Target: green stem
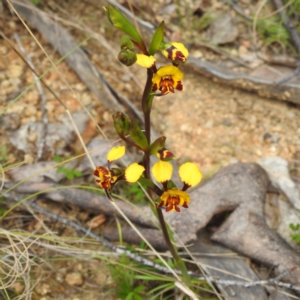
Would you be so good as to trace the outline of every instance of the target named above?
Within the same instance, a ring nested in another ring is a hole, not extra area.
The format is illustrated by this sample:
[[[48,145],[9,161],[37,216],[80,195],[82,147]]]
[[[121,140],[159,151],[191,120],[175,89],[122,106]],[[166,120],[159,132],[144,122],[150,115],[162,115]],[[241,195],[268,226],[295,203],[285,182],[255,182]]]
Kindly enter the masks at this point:
[[[156,206],[156,210],[157,214],[161,227],[164,238],[167,245],[171,253],[174,260],[175,266],[180,270],[181,270],[182,275],[185,282],[190,282],[190,278],[185,264],[181,258],[178,254],[177,250],[174,246],[170,238],[170,233],[168,229],[161,209]]]
[[[151,120],[150,118],[152,103],[154,97],[151,93],[152,84],[153,70],[148,68],[147,73],[147,79],[144,91],[142,98],[142,107],[144,115],[145,130],[145,134],[149,145],[151,145]],[[188,274],[187,269],[182,259],[181,259],[170,238],[170,236],[161,208],[156,207],[156,210],[158,218],[162,231],[165,241],[173,257],[176,267],[180,269],[182,273],[183,278],[186,283],[190,281]],[[150,159],[149,150],[144,152],[144,157],[143,162],[145,169],[145,178],[151,181],[150,170]]]

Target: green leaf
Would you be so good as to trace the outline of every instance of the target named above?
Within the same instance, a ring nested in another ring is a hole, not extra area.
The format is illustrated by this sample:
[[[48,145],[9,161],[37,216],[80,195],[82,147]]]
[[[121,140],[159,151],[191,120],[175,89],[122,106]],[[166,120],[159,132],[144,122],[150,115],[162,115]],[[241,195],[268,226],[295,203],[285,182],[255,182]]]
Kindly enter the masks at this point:
[[[120,47],[123,51],[123,49],[127,49],[134,50],[134,45],[129,37],[125,35],[126,36],[122,36],[120,43]]]
[[[66,172],[66,177],[69,181],[70,180],[74,179],[74,174],[71,172]]]
[[[62,157],[58,155],[54,155],[54,156],[53,160],[58,163],[62,162]]]
[[[149,55],[154,55],[158,50],[162,41],[163,41],[164,37],[164,21],[162,21],[156,30],[152,38],[148,52],[149,52]]]
[[[166,137],[162,136],[157,139],[150,145],[149,150],[149,154],[152,155],[156,154],[158,151],[166,147],[165,146]]]
[[[135,300],[143,300],[144,298],[138,294],[134,294],[133,297]]]
[[[175,288],[173,287],[175,287],[173,282],[170,282],[160,285],[157,286],[148,292],[148,294],[149,296],[154,294],[156,292],[162,290],[171,290]],[[162,279],[161,281],[163,281]]]
[[[161,196],[163,192],[163,191],[150,180],[146,178],[141,176],[138,181],[139,182],[144,186],[148,187],[149,188],[155,193],[159,196]]]
[[[145,286],[138,286],[136,287],[135,287],[133,291],[136,293],[140,292],[145,290]]]
[[[289,223],[289,227],[294,231],[298,231],[300,228],[300,224],[299,223],[295,225],[296,224],[291,223],[290,225]]]
[[[133,121],[135,122],[131,122],[131,126],[129,135],[133,142],[142,150],[146,151],[148,148],[148,142],[146,137],[144,133],[141,129],[138,123],[139,122]]]
[[[75,177],[81,177],[82,176],[82,172],[78,170],[73,170],[73,173]]]
[[[129,300],[133,299],[133,297],[134,293],[132,292],[130,292],[125,299],[125,300]]]
[[[290,234],[290,237],[299,244],[300,244],[300,234]]]
[[[129,35],[133,40],[139,44],[143,44],[143,40],[138,32],[135,28],[120,11],[113,6],[108,4],[108,8],[104,7],[104,9],[109,20],[112,24],[114,26]]]

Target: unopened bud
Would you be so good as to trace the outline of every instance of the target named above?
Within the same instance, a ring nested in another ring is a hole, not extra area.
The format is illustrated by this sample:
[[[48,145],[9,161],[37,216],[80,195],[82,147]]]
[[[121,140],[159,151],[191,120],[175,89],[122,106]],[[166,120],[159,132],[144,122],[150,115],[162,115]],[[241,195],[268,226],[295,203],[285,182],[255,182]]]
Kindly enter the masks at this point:
[[[137,60],[137,57],[135,52],[131,50],[127,49],[125,50],[121,50],[121,51],[118,56],[118,60],[124,65],[129,66],[133,65]]]
[[[123,35],[125,36],[122,36],[120,43],[120,47],[123,51],[124,50],[128,49],[133,51],[134,49],[134,45],[129,36]]]
[[[126,115],[120,112],[117,112],[117,113],[113,115],[114,126],[117,133],[120,137],[123,137],[129,134],[131,121],[130,120]]]

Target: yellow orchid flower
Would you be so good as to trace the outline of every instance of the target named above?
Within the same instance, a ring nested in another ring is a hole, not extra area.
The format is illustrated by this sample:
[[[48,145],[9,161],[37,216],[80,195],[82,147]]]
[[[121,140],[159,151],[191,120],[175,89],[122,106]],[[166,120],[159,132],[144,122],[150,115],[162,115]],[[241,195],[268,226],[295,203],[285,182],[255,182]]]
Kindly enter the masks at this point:
[[[118,146],[113,148],[108,152],[107,157],[108,163],[108,167],[98,166],[95,169],[93,173],[95,178],[96,183],[98,183],[100,187],[104,189],[108,197],[110,197],[110,192],[116,183],[121,180],[125,180],[131,183],[138,181],[145,169],[144,167],[135,162],[128,166],[126,169],[122,168],[111,168],[111,163],[116,160],[124,156],[126,150],[125,146]]]
[[[177,187],[168,188],[168,181],[171,179],[172,175],[173,168],[170,162],[164,161],[158,161],[153,165],[152,169],[152,173],[155,180],[163,184],[164,191],[160,197],[160,202],[157,207],[161,207],[165,206],[167,212],[172,211],[180,212],[178,205],[188,209],[188,204],[190,201],[190,196],[186,191],[189,187],[193,187],[200,183],[202,176],[201,172],[196,164],[189,162],[182,164],[179,168],[179,175],[184,185],[180,191]]]
[[[174,93],[176,89],[180,91],[184,90],[183,89],[182,82],[181,82],[183,78],[183,74],[180,70],[180,69],[172,65],[168,65],[168,66],[161,67],[153,76],[152,80],[153,84],[152,88],[152,92],[155,92],[156,90],[160,90],[162,95],[164,95],[170,92]]]
[[[99,186],[105,190],[111,190],[112,187],[118,178],[118,176],[116,176],[112,175],[111,171],[106,168],[101,166],[97,166],[93,173],[95,177],[95,181],[99,184]]]

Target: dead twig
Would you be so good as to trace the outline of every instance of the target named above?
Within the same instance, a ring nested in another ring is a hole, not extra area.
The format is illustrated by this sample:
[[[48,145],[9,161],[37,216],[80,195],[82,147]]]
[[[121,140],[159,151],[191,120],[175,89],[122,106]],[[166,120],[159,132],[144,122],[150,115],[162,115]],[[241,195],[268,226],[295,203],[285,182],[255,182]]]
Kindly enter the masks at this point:
[[[36,84],[40,97],[41,101],[41,105],[42,117],[43,127],[42,131],[41,140],[38,146],[37,155],[37,160],[38,160],[42,157],[44,148],[46,143],[46,138],[48,130],[48,121],[46,105],[47,100],[41,83],[39,79],[36,74],[32,71],[32,75]],[[17,33],[14,33],[14,37],[17,43],[20,50],[24,55],[24,56],[27,60],[28,65],[30,66],[32,70],[36,70],[33,64],[30,56],[25,50]]]
[[[297,77],[300,75],[300,37],[295,26],[292,23],[285,9],[282,1],[280,0],[273,0],[274,5],[278,12],[280,16],[285,27],[289,33],[298,53],[298,62],[297,67],[293,73],[288,76],[277,81],[277,84],[282,84],[287,82],[292,79],[292,78]]]
[[[251,69],[250,65],[243,60],[243,59],[236,57],[216,46],[210,44],[206,42],[196,41],[195,40],[194,45],[200,47],[204,47],[211,50],[220,55],[224,56],[229,59],[236,63],[236,64],[241,65],[249,69]]]
[[[237,1],[231,0],[224,0],[224,2],[231,6],[233,10],[234,10],[248,21],[253,22],[253,19],[247,15],[243,9],[237,4],[235,2]]]

